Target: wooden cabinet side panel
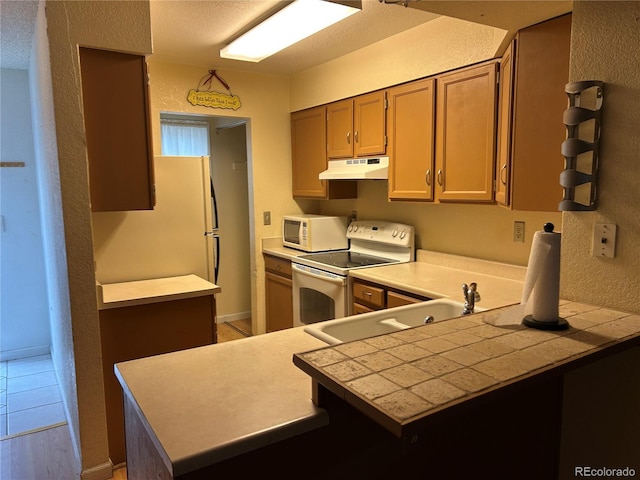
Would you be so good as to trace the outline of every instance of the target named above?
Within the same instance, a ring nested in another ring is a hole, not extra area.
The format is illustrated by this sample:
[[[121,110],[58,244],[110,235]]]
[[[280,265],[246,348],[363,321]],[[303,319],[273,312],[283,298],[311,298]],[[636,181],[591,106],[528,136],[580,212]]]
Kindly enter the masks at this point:
[[[361,156],[385,154],[386,150],[385,137],[386,133],[385,98],[385,91],[379,91],[357,97],[354,101],[354,156]]]
[[[349,99],[333,103],[327,106],[327,154],[328,158],[348,158],[353,156],[354,149],[353,128],[353,100]]]
[[[293,315],[292,280],[288,278],[268,272],[265,273],[266,305],[266,331],[271,332],[285,329],[293,327]]]
[[[151,144],[146,62],[143,56],[85,48],[80,48],[82,94],[89,166],[90,193],[93,211],[112,211],[153,209],[154,204],[153,181],[153,160]]]
[[[495,198],[497,203],[507,206],[510,204],[511,146],[513,98],[513,88],[516,48],[516,40],[514,39],[505,52],[500,62],[500,74],[498,120],[498,135],[496,161]]]
[[[434,134],[435,79],[429,79],[393,88],[389,92],[389,103],[387,128],[389,140],[388,151],[390,158],[389,181],[389,200],[433,200]]]
[[[318,179],[319,174],[327,168],[326,146],[326,132],[325,128],[326,118],[325,107],[318,107],[312,109],[291,113],[292,168],[292,193],[294,197],[325,198],[327,193],[325,182]]]
[[[493,201],[493,180],[494,176],[496,116],[497,112],[496,61],[439,77],[437,87],[436,140],[436,177],[438,181],[437,195],[438,201],[454,201],[487,202]]]
[[[563,113],[567,106],[567,97],[563,89],[569,78],[570,41],[571,37],[571,14],[521,30],[518,35],[517,72],[514,99],[514,123],[512,156],[513,160],[512,181],[512,209],[519,210],[556,211],[562,198],[562,189],[559,183],[559,176],[564,167],[564,159],[560,153],[561,143],[566,139],[566,131],[563,121]]]
[[[121,388],[113,370],[115,363],[211,344],[215,342],[215,297],[212,295],[188,299],[104,310],[100,310],[100,327],[104,383],[110,458],[115,465],[125,461],[124,431]]]

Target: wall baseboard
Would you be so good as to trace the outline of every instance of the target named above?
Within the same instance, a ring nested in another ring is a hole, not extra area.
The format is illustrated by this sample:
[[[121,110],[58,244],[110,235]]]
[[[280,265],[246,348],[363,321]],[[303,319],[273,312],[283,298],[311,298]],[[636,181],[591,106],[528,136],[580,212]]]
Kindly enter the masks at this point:
[[[223,315],[218,315],[215,323],[223,323],[235,321],[245,319],[251,319],[251,311],[241,312],[231,314]]]
[[[81,473],[80,480],[105,480],[113,478],[113,465],[111,461],[107,462],[103,463],[87,469],[84,469]]]
[[[32,347],[19,349],[4,351],[0,351],[0,361],[7,361],[25,358],[42,355],[50,354],[50,345],[45,345],[43,346]]]

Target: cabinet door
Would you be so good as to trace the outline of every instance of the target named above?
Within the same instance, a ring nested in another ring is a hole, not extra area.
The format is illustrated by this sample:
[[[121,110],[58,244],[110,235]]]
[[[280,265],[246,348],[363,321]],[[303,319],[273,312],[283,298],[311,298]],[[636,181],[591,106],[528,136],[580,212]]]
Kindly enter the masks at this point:
[[[349,99],[333,103],[327,106],[327,154],[328,158],[347,158],[352,157],[354,153],[353,142],[353,100]]]
[[[514,39],[505,52],[500,62],[500,74],[498,120],[498,134],[496,164],[495,196],[496,202],[502,205],[510,205],[510,187],[511,183],[510,179],[511,167],[511,146],[513,99],[513,82],[515,75],[515,68],[516,40]]]
[[[114,373],[114,364],[135,359],[177,351],[216,343],[215,299],[213,295],[102,310],[99,313],[106,414],[108,433],[109,455],[114,464],[126,462],[122,389]]]
[[[326,185],[324,181],[319,180],[319,174],[327,168],[326,149],[325,114],[325,107],[318,107],[291,114],[292,164],[292,191],[294,197],[305,197],[326,198]]]
[[[390,308],[418,303],[424,301],[423,299],[400,293],[392,291],[387,291],[387,308]]]
[[[564,160],[559,149],[566,136],[566,129],[562,121],[567,102],[564,86],[569,80],[569,65],[571,34],[571,15],[566,15],[522,30],[517,34],[516,77],[514,85],[513,116],[511,157],[511,207],[515,210],[556,211],[563,195],[559,180],[559,176],[564,167]]]
[[[265,272],[265,279],[266,301],[266,331],[271,332],[294,327],[293,325],[292,279],[288,278],[268,272]]]
[[[155,204],[153,181],[153,161],[146,63],[145,57],[141,56],[86,48],[80,48],[83,108],[86,134],[91,204],[92,211],[152,210]]]
[[[493,62],[443,75],[437,78],[436,143],[436,197],[440,202],[455,201],[478,202],[493,202],[493,176],[495,158],[497,97],[496,88],[496,77],[497,63]]]
[[[388,118],[387,122],[389,139],[388,150],[390,159],[389,178],[389,200],[433,200],[434,130],[435,79],[427,79],[389,89],[389,107],[387,113]]]
[[[354,117],[353,121],[354,125],[354,156],[365,156],[385,154],[386,150],[386,130],[385,125],[386,95],[386,91],[379,91],[357,97],[354,100]]]

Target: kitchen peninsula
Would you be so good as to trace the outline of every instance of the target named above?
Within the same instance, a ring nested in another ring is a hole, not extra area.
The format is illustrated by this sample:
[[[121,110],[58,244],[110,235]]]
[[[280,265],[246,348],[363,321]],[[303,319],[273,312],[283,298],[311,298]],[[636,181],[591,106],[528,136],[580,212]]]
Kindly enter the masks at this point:
[[[485,468],[496,468],[497,462],[519,478],[558,468],[554,458],[542,462],[535,454],[521,470],[512,470],[523,457],[522,433],[533,441],[558,440],[562,374],[567,370],[637,344],[640,337],[640,316],[564,301],[560,311],[572,326],[564,332],[543,332],[516,325],[499,327],[488,324],[502,310],[494,310],[330,347],[304,332],[304,326],[217,345],[213,345],[117,364],[116,373],[124,391],[127,445],[128,478],[196,478],[209,474],[240,474],[258,469],[288,478],[302,474],[308,478],[380,478],[395,473],[436,472],[446,464],[453,468],[466,464],[482,476]],[[449,268],[451,274],[457,272],[454,291],[447,292],[441,285],[412,287],[404,283],[403,288],[427,288],[456,297],[460,282],[473,280],[471,271]],[[486,299],[492,291],[510,292],[499,284],[506,279],[493,276],[494,287],[488,275],[483,281]],[[541,452],[557,452],[557,444],[532,443]],[[380,275],[394,266],[367,269],[367,275]],[[492,448],[494,462],[476,463]],[[513,288],[508,304],[517,302],[520,292]],[[494,470],[492,478],[505,478],[504,471]]]

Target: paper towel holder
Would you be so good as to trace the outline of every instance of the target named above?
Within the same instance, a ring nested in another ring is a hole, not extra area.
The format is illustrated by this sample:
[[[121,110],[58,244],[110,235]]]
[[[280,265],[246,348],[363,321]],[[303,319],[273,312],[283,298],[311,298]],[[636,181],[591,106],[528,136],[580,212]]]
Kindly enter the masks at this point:
[[[542,330],[550,330],[555,331],[564,330],[569,328],[569,324],[566,319],[559,317],[557,319],[544,321],[535,320],[532,315],[528,315],[523,318],[523,324],[528,327],[537,329]],[[553,223],[544,223],[543,229],[545,233],[553,233],[554,227]]]
[[[523,320],[523,324],[528,327],[543,330],[549,330],[554,331],[565,330],[569,328],[569,323],[563,318],[558,317],[557,321],[544,321],[544,322],[533,319],[532,315],[526,315]]]

